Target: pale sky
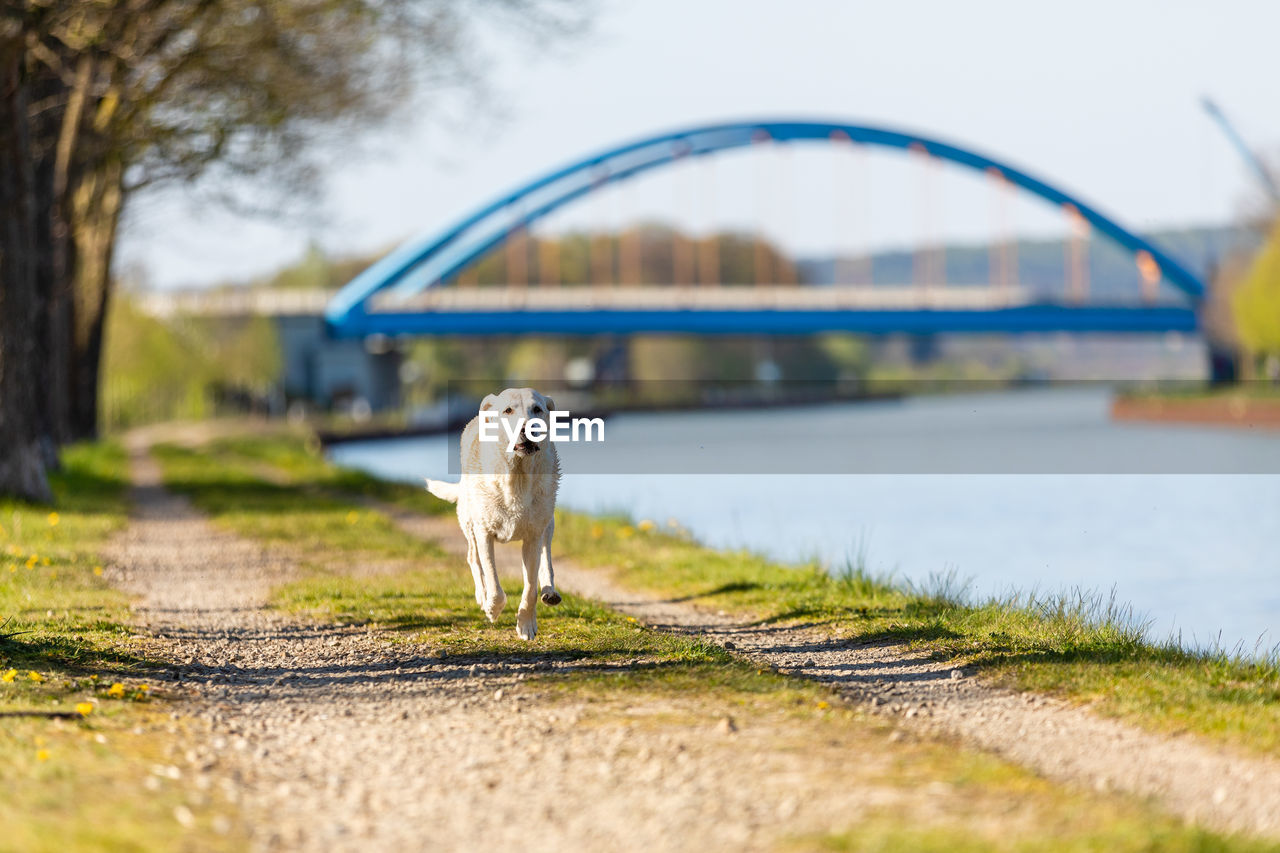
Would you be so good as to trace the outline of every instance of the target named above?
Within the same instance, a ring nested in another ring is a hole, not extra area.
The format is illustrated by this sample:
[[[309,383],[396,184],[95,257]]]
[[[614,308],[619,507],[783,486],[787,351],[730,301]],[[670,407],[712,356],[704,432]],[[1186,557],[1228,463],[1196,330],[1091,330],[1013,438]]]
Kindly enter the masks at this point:
[[[827,118],[913,129],[999,157],[1080,196],[1134,229],[1228,222],[1254,190],[1243,162],[1199,105],[1204,94],[1217,100],[1252,147],[1280,153],[1280,72],[1275,64],[1280,2],[1004,2],[880,2],[701,0],[599,0],[593,33],[544,54],[527,46],[498,46],[490,77],[500,114],[472,114],[455,106],[449,121],[406,122],[377,136],[330,174],[323,223],[245,221],[194,206],[179,195],[140,200],[128,222],[120,258],[124,267],[143,267],[151,284],[170,288],[257,275],[293,260],[312,239],[333,252],[367,252],[437,229],[512,186],[577,156],[649,133],[718,119]],[[900,155],[854,156],[813,146],[790,153],[734,154],[634,183],[599,200],[586,199],[546,228],[623,223],[642,216],[675,219],[687,226],[759,227],[793,251],[811,253],[909,244],[927,231],[930,237],[983,240],[997,218],[985,183],[948,167],[931,179]],[[1019,233],[1050,233],[1061,217],[1034,200],[1018,200],[1010,214]]]

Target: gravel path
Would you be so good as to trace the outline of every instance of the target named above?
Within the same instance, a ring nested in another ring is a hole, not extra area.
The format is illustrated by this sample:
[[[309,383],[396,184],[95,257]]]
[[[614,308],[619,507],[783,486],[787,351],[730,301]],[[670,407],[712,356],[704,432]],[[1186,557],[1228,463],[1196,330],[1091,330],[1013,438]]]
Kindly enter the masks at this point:
[[[135,618],[148,630],[150,652],[172,663],[162,674],[164,691],[208,723],[209,733],[186,754],[182,773],[195,775],[202,788],[218,787],[246,813],[255,850],[613,850],[617,851],[763,849],[788,836],[841,830],[874,808],[966,812],[964,793],[942,784],[923,799],[892,779],[903,759],[873,727],[852,727],[846,740],[826,738],[795,742],[807,729],[786,712],[743,712],[736,722],[700,705],[699,698],[641,701],[623,708],[539,688],[525,676],[552,666],[601,666],[552,662],[543,656],[488,658],[450,656],[416,643],[391,643],[367,628],[305,622],[265,608],[270,589],[294,576],[290,553],[261,547],[211,525],[188,501],[165,490],[143,444],[132,445],[133,522],[111,547],[109,578],[139,597]]]
[[[757,626],[680,601],[659,600],[621,588],[603,572],[583,569],[565,560],[556,560],[557,583],[565,589],[600,600],[655,627],[697,633],[780,670],[837,685],[844,695],[898,721],[905,731],[953,735],[1053,778],[1102,790],[1121,790],[1156,799],[1167,810],[1213,828],[1280,837],[1280,762],[1242,755],[1187,736],[1173,737],[1149,733],[1058,700],[991,687],[958,670],[898,644],[848,642],[811,627]],[[466,553],[454,519],[425,517],[382,506],[408,532],[438,540],[454,553]]]

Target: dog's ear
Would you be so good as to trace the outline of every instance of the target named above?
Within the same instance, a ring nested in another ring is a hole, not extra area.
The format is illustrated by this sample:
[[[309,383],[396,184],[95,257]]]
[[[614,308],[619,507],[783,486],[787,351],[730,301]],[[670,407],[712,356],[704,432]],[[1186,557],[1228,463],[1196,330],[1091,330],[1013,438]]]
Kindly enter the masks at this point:
[[[549,413],[556,410],[556,406],[553,399],[544,395],[539,394],[543,402],[545,410]]]
[[[480,407],[480,411],[492,410],[498,405],[499,399],[496,395],[490,394],[483,399]]]

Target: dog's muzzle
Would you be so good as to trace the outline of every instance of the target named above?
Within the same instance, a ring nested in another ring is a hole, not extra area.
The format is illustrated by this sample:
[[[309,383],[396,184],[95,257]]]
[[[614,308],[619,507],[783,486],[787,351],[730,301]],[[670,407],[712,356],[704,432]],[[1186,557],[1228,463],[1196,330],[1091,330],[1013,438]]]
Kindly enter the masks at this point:
[[[535,442],[527,438],[525,438],[515,445],[515,450],[522,455],[530,455],[539,451],[540,447],[539,443]]]

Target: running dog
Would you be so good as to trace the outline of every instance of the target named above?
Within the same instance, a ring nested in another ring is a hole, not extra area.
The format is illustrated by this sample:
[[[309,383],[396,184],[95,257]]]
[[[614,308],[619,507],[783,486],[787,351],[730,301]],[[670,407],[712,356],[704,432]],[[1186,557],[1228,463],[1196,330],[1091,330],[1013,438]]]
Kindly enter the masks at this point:
[[[541,421],[533,430],[544,437],[554,402],[531,388],[519,388],[484,397],[478,414],[464,429],[461,440],[461,480],[458,484],[427,479],[427,490],[437,497],[457,504],[457,517],[468,546],[467,560],[474,579],[476,601],[491,622],[496,621],[506,605],[506,596],[500,584],[495,563],[494,542],[522,541],[524,585],[517,617],[516,633],[524,640],[533,640],[537,631],[536,607],[539,596],[546,605],[558,605],[562,599],[555,587],[551,548],[554,526],[554,510],[560,475],[557,451],[552,440],[536,440],[530,436],[530,425]]]

